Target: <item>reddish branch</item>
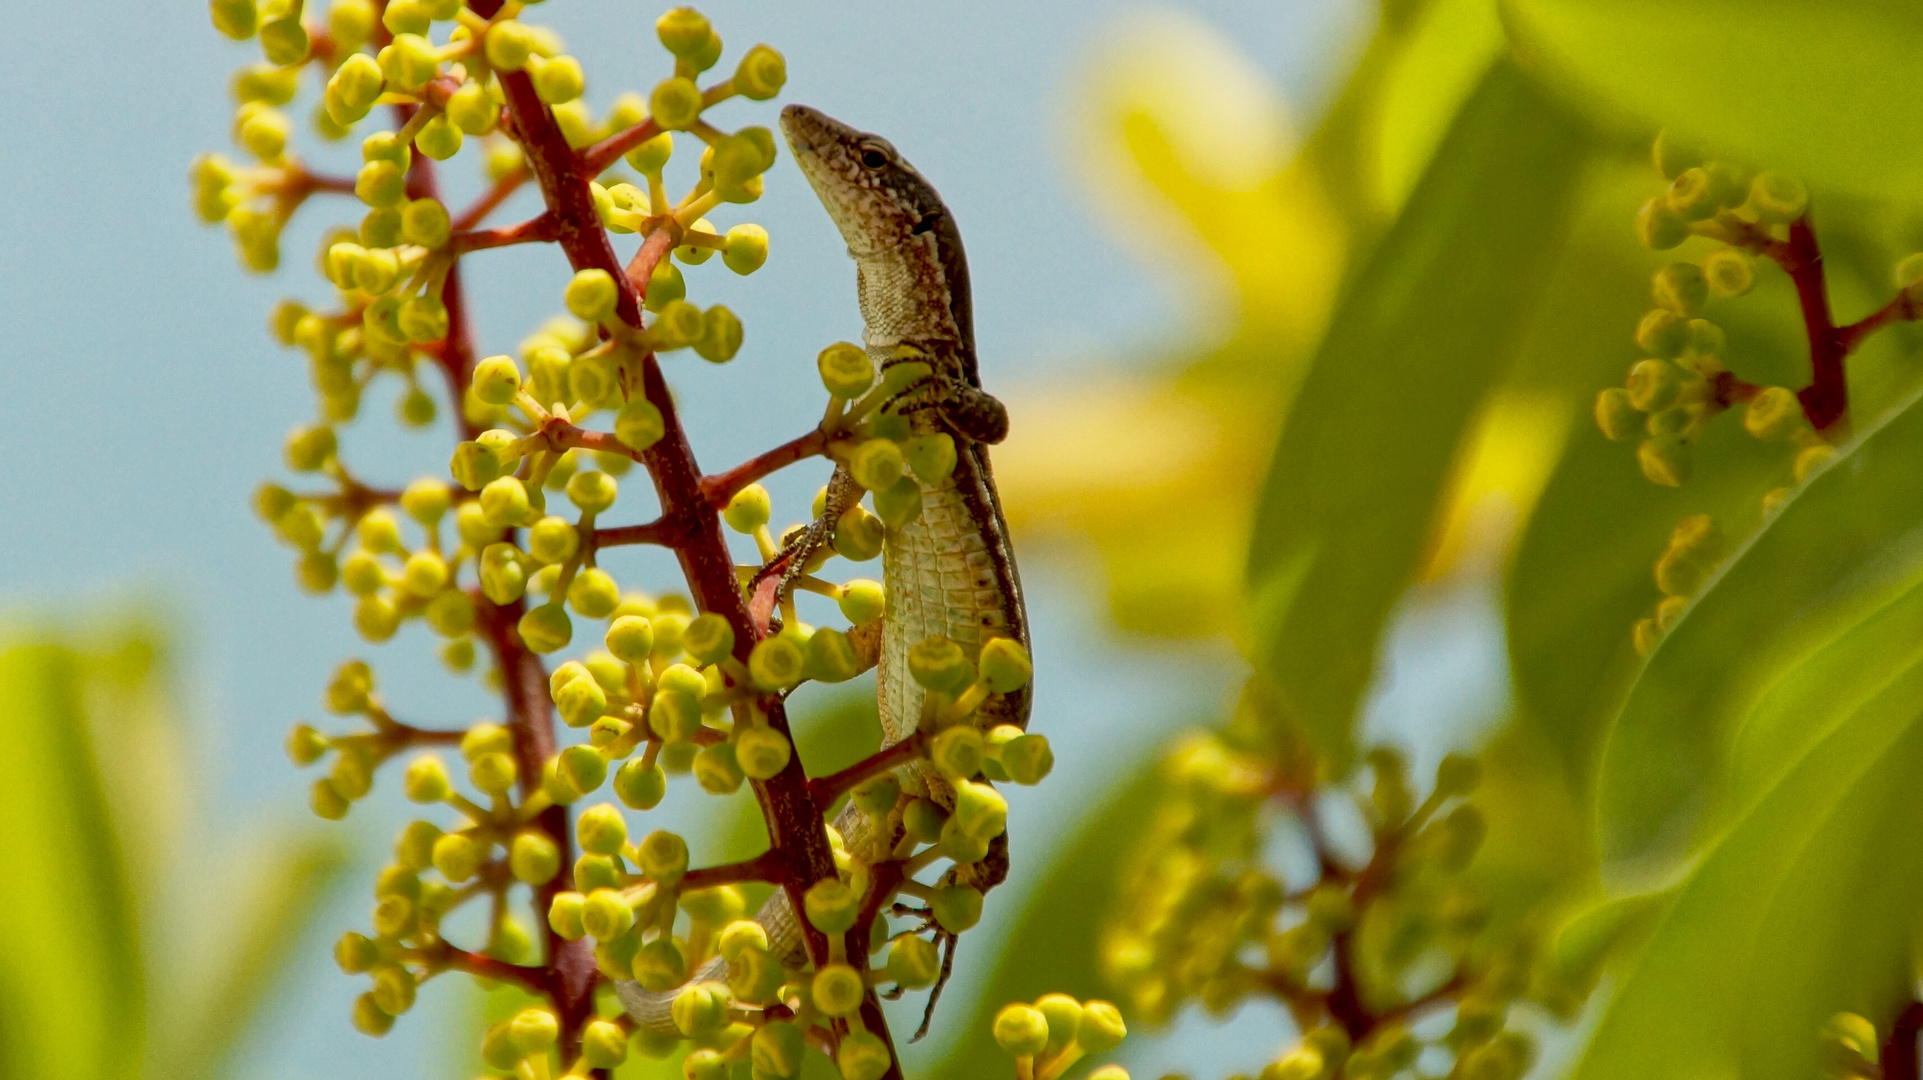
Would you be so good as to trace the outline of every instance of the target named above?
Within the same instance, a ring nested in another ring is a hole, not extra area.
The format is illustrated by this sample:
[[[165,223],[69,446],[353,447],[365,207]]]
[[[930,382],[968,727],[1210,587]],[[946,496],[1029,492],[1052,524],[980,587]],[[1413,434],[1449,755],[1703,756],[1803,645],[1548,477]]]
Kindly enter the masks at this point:
[[[530,175],[525,168],[518,168],[499,180],[479,199],[452,222],[453,231],[458,232],[472,229],[497,208],[529,179]]]
[[[544,213],[534,218],[514,225],[482,230],[474,230],[455,233],[450,240],[450,248],[456,255],[468,252],[530,242],[547,242],[556,238],[556,223],[551,214]]]
[[[655,484],[664,522],[671,522],[683,539],[674,549],[698,608],[725,618],[734,630],[736,658],[744,662],[760,636],[748,614],[718,516],[701,491],[701,473],[654,355],[641,358],[641,392],[661,413],[665,434],[655,445],[633,456],[646,467]],[[555,238],[575,270],[602,269],[618,283],[616,318],[638,330],[642,325],[641,291],[624,271],[596,214],[588,184],[597,171],[593,159],[571,148],[525,72],[499,74],[512,124],[555,226]],[[811,798],[799,755],[794,755],[782,773],[754,785],[772,840],[769,865],[799,912],[808,886],[837,874],[819,805]],[[673,240],[662,232],[651,236],[635,269],[650,272]],[[800,919],[809,953],[818,965],[830,962],[827,938]],[[886,1040],[888,1029],[872,991],[861,1010],[865,1026]],[[789,728],[782,703],[773,700],[766,707],[767,723],[786,737]],[[539,709],[550,754],[553,731],[544,692]],[[499,5],[488,0],[469,0],[477,14],[490,17]],[[584,1013],[572,1017],[563,1009],[564,1030],[575,1030]],[[519,680],[509,675],[510,696]],[[900,1078],[898,1066],[887,1075]]]
[[[1821,432],[1842,419],[1848,406],[1844,364],[1847,349],[1835,327],[1829,304],[1822,257],[1807,215],[1790,224],[1788,242],[1778,260],[1795,284],[1807,334],[1811,358],[1812,382],[1797,394],[1811,425]]]
[[[701,492],[709,504],[717,508],[724,508],[739,491],[762,478],[797,461],[822,453],[827,443],[827,434],[819,428],[761,454],[726,472],[703,477],[700,482]]]
[[[808,784],[811,795],[818,805],[829,806],[841,795],[868,779],[918,758],[924,750],[927,740],[925,734],[918,732],[838,772],[809,780]]]
[[[651,234],[639,249],[624,271],[627,281],[637,295],[645,295],[649,279],[653,271],[671,248],[675,240],[674,230],[662,228]]]
[[[1893,1023],[1890,1034],[1879,1055],[1882,1080],[1921,1080],[1923,1073],[1919,1066],[1918,1037],[1923,1030],[1923,1002],[1913,1001],[1904,1007]]]
[[[536,992],[545,989],[546,971],[542,968],[511,964],[488,955],[460,949],[443,942],[437,947],[419,958],[426,963],[502,982],[510,982]]]
[[[1290,803],[1304,827],[1324,881],[1346,884],[1357,917],[1389,882],[1393,866],[1408,833],[1419,823],[1415,818],[1396,829],[1379,835],[1369,862],[1359,871],[1351,871],[1335,858],[1309,795],[1287,791],[1282,797]],[[1354,924],[1332,935],[1333,985],[1320,1002],[1324,1010],[1356,1043],[1382,1023],[1435,1003],[1460,982],[1460,973],[1443,987],[1413,1000],[1379,1011],[1371,1010],[1362,1000],[1354,956]]]
[[[547,672],[541,660],[519,637],[518,622],[525,609],[520,601],[498,607],[481,598],[477,603],[477,624],[504,680],[505,725],[513,734],[520,790],[525,799],[539,791],[544,765],[557,751]],[[593,990],[598,973],[588,940],[567,942],[542,921],[548,965],[541,972],[543,985],[561,1020],[561,1052],[564,1060],[578,1054],[578,1033],[594,1011]],[[462,402],[474,365],[476,352],[457,261],[447,274],[441,294],[449,316],[449,335],[434,354],[446,376],[452,402]],[[559,849],[562,865],[572,865],[572,833],[565,808],[554,805],[541,813],[534,822]],[[431,161],[416,153],[407,178],[409,198],[438,197],[437,181]],[[555,894],[569,883],[559,876],[535,891],[535,910],[545,913]],[[472,439],[479,431],[456,407],[455,413],[463,438]],[[413,111],[408,105],[399,108],[403,125]]]
[[[1908,288],[1902,290],[1878,311],[1863,319],[1838,329],[1837,335],[1845,352],[1851,352],[1868,336],[1884,327],[1900,321],[1916,321],[1922,313]]]
[[[778,879],[786,868],[786,858],[772,849],[756,857],[729,864],[690,870],[684,876],[677,887],[683,893],[722,885],[753,881],[770,881]]]
[[[1916,320],[1922,313],[1907,288],[1876,312],[1857,322],[1839,327],[1835,322],[1828,295],[1822,254],[1808,213],[1789,224],[1787,240],[1776,240],[1763,228],[1725,213],[1698,230],[1772,259],[1789,275],[1797,292],[1811,360],[1811,382],[1797,393],[1806,417],[1817,431],[1826,431],[1846,418],[1848,401],[1845,359],[1872,333],[1895,322]],[[1741,383],[1749,392],[1729,400],[1747,400],[1757,389]]]
[[[584,149],[580,154],[583,169],[590,178],[609,168],[620,156],[661,134],[661,130],[651,118]]]
[[[637,544],[648,544],[667,547],[677,547],[687,539],[681,522],[658,519],[649,523],[595,529],[593,543],[595,548]]]

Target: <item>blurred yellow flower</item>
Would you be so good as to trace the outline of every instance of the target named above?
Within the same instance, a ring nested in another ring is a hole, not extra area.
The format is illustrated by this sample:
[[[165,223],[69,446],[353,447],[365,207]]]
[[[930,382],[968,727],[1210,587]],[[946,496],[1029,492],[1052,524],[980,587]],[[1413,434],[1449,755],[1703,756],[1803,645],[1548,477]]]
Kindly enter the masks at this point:
[[[1233,634],[1239,629],[1249,514],[1295,385],[1330,316],[1347,260],[1407,195],[1461,99],[1501,42],[1493,10],[1484,0],[1436,0],[1407,23],[1381,25],[1356,74],[1307,151],[1300,145],[1279,93],[1230,40],[1191,14],[1161,10],[1127,17],[1102,39],[1072,92],[1065,122],[1079,184],[1120,241],[1165,279],[1186,315],[1159,370],[1015,388],[1011,436],[995,455],[1012,527],[1038,537],[1078,538],[1099,553],[1112,616],[1124,630],[1163,635]],[[1530,508],[1567,423],[1552,401],[1505,396],[1489,409],[1463,457],[1424,575],[1441,576],[1460,566],[1491,567]]]

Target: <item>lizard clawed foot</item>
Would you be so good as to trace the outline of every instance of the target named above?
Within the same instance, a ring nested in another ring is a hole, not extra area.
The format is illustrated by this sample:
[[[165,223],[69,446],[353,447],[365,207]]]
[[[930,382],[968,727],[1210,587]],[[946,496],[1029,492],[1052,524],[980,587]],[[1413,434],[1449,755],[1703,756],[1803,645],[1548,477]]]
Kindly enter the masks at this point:
[[[774,608],[789,596],[794,580],[807,571],[816,554],[831,543],[836,524],[851,502],[850,495],[859,498],[859,490],[845,469],[838,468],[831,480],[822,514],[793,536],[783,548],[751,577],[746,587],[750,600],[750,613],[762,630],[768,629]],[[766,586],[771,580],[775,583],[772,589]]]
[[[993,445],[1001,442],[1008,435],[1009,421],[1005,406],[994,396],[962,380],[951,377],[928,375],[913,381],[882,404],[882,411],[895,410],[900,416],[931,410],[956,434],[973,442]],[[931,388],[935,391],[929,398],[905,405],[900,404],[913,395]]]

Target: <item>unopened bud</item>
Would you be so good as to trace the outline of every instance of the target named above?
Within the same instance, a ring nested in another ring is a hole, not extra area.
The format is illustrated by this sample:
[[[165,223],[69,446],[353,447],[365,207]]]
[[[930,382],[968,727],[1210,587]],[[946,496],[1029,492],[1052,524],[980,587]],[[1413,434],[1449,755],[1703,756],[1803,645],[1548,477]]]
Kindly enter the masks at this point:
[[[1652,288],[1652,301],[1660,307],[1681,316],[1690,316],[1698,312],[1708,296],[1709,286],[1702,268],[1693,263],[1677,262],[1663,267],[1654,277]]]
[[[1745,430],[1758,439],[1774,441],[1788,438],[1806,426],[1801,404],[1794,392],[1784,387],[1773,386],[1762,389],[1748,404],[1743,419]]]
[[[1636,216],[1636,227],[1638,235],[1644,245],[1654,250],[1668,250],[1681,244],[1690,234],[1688,223],[1675,213],[1664,198],[1658,197],[1646,201]]]
[[[1708,289],[1719,296],[1728,297],[1742,296],[1754,285],[1754,271],[1749,257],[1737,248],[1724,248],[1706,255],[1702,267]]]
[[[1664,435],[1644,440],[1638,447],[1638,464],[1647,479],[1662,486],[1679,487],[1686,481],[1690,473],[1690,459],[1687,445],[1676,435]]]
[[[1766,171],[1757,175],[1752,182],[1747,205],[1763,223],[1786,223],[1802,216],[1808,205],[1808,190],[1800,180],[1783,174]]]
[[[1690,329],[1686,318],[1666,308],[1656,308],[1646,313],[1637,327],[1635,338],[1637,345],[1653,356],[1664,359],[1672,359],[1682,354],[1690,344]]]

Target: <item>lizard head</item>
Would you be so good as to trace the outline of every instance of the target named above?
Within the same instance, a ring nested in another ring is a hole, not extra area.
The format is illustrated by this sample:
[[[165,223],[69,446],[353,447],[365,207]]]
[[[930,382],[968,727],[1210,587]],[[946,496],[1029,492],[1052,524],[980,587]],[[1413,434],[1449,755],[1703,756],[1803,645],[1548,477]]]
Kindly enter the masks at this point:
[[[797,163],[840,230],[853,256],[859,259],[907,243],[937,227],[947,211],[935,190],[884,138],[857,130],[810,107],[793,104],[784,107],[779,121]]]

